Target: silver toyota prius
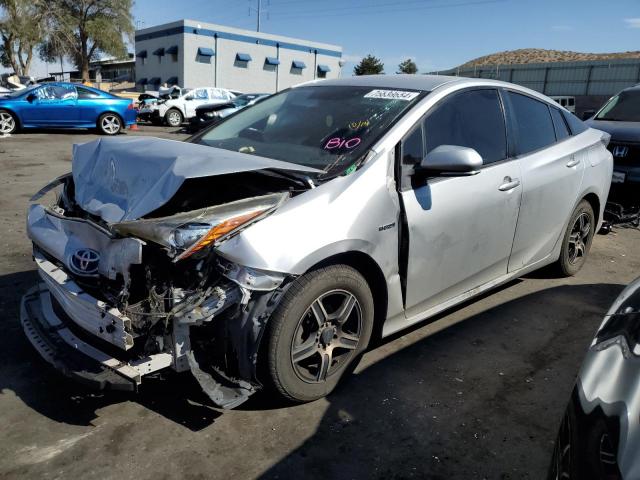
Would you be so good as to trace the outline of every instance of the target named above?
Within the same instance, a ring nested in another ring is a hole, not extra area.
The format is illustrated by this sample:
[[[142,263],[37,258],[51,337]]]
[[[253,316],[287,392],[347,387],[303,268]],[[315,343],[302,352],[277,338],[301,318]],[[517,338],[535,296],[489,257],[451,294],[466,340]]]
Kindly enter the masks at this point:
[[[612,155],[606,150],[609,134],[589,128],[549,98],[520,86],[491,80],[419,75],[382,75],[313,82],[288,89],[237,113],[185,142],[139,137],[101,139],[73,146],[72,172],[53,181],[34,196],[26,221],[41,282],[22,298],[21,319],[26,335],[43,358],[65,374],[99,388],[137,390],[143,378],[161,371],[191,372],[216,405],[232,409],[263,386],[293,402],[311,401],[331,392],[343,374],[350,371],[373,339],[388,336],[530,271],[555,263],[559,274],[572,276],[583,266],[595,232],[599,229],[612,175]],[[448,318],[437,320],[434,331],[447,326]]]

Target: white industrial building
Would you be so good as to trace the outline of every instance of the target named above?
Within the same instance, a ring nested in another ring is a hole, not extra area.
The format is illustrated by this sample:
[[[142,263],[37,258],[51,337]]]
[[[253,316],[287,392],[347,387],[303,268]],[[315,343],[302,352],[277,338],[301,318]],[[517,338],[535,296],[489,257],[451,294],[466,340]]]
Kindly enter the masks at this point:
[[[139,30],[135,33],[136,62],[135,66],[137,90],[156,90],[164,83],[190,88],[205,86],[221,87],[248,93],[272,93],[300,83],[318,78],[335,78],[340,76],[342,61],[342,47],[321,43],[188,20],[187,19]]]

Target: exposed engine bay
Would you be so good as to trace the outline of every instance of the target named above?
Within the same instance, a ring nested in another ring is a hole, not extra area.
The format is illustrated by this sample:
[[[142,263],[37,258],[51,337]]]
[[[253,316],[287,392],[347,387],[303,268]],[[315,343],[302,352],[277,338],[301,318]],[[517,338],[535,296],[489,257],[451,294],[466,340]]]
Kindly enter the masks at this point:
[[[127,162],[137,161],[124,151],[132,142],[91,142],[74,148],[73,174],[61,176],[34,196],[33,201],[55,196],[51,201],[32,205],[28,217],[28,234],[34,244],[34,257],[44,282],[23,301],[23,324],[32,343],[42,341],[55,351],[57,339],[45,339],[47,329],[56,328],[70,338],[103,367],[126,379],[135,390],[143,377],[168,367],[178,372],[191,371],[215,404],[229,409],[241,403],[260,387],[255,368],[260,340],[266,323],[292,278],[284,273],[260,271],[229,262],[215,251],[215,247],[276,210],[284,201],[314,186],[302,173],[283,170],[283,162],[259,158],[241,162],[242,168],[233,168],[233,160],[210,157],[217,149],[154,139],[135,139],[144,141],[145,160],[152,149],[159,160],[149,165],[149,175],[142,179],[130,176]],[[190,177],[181,172],[180,155],[193,154],[206,171],[198,173],[191,156]],[[100,387],[124,388],[110,377]],[[213,174],[212,161],[219,162],[220,175]],[[306,167],[294,166],[293,170],[313,171]],[[80,376],[92,379],[85,368]],[[243,154],[224,152],[229,157]],[[75,370],[65,366],[68,374]]]

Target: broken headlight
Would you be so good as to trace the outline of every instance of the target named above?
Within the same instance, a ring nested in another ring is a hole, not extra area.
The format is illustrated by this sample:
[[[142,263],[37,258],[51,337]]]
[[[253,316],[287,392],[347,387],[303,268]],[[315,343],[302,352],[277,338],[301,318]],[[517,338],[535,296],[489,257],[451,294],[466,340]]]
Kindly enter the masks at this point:
[[[211,245],[218,244],[240,229],[249,225],[262,218],[276,208],[288,197],[288,193],[277,193],[268,195],[246,199],[217,206],[181,213],[166,217],[121,222],[113,225],[113,230],[124,236],[135,236],[161,245],[168,248],[174,257],[174,262],[183,259]]]
[[[50,182],[33,195],[30,199],[30,202],[38,202],[47,207],[55,208],[64,206],[65,208],[67,203],[66,198],[66,194],[65,190],[67,182],[71,181],[72,177],[71,173],[67,173],[60,176]]]

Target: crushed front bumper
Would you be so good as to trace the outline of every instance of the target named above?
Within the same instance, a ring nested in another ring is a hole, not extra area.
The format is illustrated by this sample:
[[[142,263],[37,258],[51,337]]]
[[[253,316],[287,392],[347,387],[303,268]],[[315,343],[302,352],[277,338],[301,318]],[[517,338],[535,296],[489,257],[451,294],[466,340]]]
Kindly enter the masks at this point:
[[[147,359],[128,362],[116,358],[85,342],[73,331],[68,319],[58,315],[54,309],[54,299],[44,283],[39,283],[24,295],[21,302],[20,317],[25,334],[35,348],[45,360],[62,373],[91,387],[99,389],[136,390],[143,376],[171,364],[171,355],[165,354],[153,355]]]

